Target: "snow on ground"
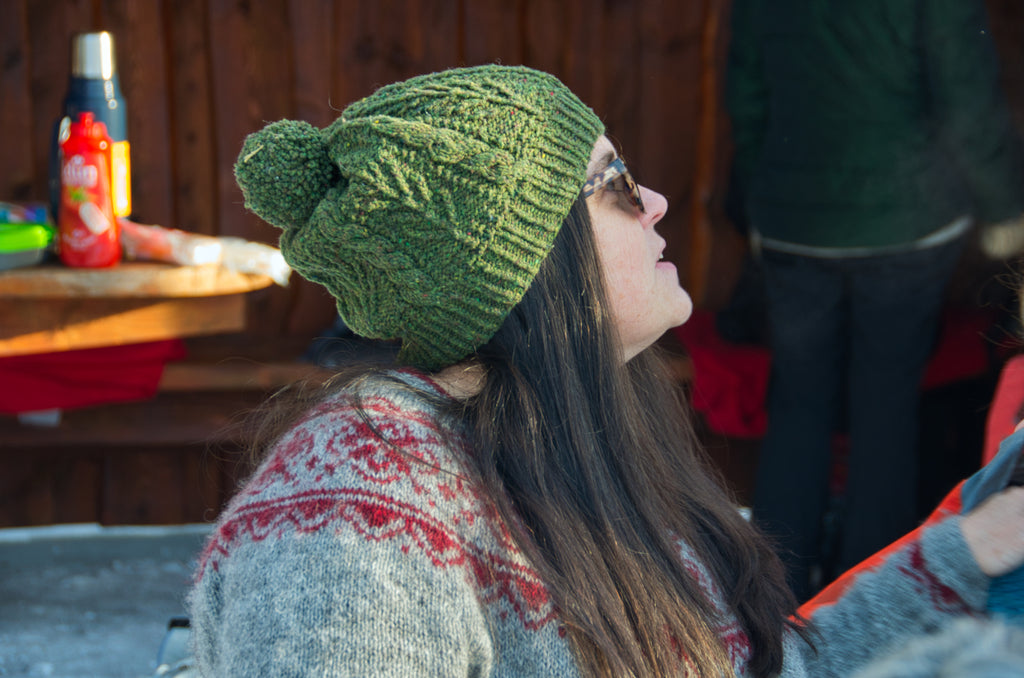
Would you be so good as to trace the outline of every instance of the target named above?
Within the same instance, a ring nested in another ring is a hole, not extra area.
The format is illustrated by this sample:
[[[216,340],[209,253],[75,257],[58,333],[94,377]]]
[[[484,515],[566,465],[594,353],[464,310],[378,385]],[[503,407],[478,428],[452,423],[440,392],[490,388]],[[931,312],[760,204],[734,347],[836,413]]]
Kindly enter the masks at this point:
[[[97,525],[67,525],[36,528],[0,529],[0,676],[67,678],[140,678],[153,673],[159,648],[170,618],[184,616],[184,602],[196,556],[210,527],[203,525],[144,527],[101,527]]]

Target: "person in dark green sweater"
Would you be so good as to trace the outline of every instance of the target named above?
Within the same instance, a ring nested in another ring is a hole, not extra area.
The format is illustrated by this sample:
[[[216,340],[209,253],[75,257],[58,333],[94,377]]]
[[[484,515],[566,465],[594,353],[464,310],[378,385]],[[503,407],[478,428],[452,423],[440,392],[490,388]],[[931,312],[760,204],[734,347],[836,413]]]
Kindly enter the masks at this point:
[[[999,82],[997,65],[983,4],[974,0],[772,0],[734,1],[727,93],[735,144],[734,169],[763,267],[773,365],[768,400],[769,427],[762,446],[754,503],[755,519],[779,538],[787,554],[792,583],[799,594],[809,595],[827,499],[832,435],[845,423],[851,444],[838,566],[845,569],[914,526],[916,515],[916,457],[919,385],[936,336],[946,288],[972,223],[999,223],[1021,215],[1024,169]]]

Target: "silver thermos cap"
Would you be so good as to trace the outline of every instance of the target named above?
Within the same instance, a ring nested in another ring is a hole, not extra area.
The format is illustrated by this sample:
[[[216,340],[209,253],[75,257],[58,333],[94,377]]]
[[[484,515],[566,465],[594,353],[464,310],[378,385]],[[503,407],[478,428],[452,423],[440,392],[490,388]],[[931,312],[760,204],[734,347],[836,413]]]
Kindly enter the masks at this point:
[[[112,34],[106,31],[75,34],[72,40],[71,51],[71,73],[73,77],[109,80],[113,77],[116,70],[116,66]]]

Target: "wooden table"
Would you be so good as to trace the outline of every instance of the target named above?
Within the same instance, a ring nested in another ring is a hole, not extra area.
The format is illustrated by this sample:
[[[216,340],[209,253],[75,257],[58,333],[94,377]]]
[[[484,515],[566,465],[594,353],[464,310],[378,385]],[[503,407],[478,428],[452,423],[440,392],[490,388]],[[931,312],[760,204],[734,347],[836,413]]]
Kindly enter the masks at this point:
[[[245,326],[245,293],[267,287],[273,282],[268,276],[238,273],[215,265],[183,266],[146,262],[125,262],[115,267],[103,269],[75,269],[54,264],[0,271],[0,357],[127,344],[165,339],[242,331]]]

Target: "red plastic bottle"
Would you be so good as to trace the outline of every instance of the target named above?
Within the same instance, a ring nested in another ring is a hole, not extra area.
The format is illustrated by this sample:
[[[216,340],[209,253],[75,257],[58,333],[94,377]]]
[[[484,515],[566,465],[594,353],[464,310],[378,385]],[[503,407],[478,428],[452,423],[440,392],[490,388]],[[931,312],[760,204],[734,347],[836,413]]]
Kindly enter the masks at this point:
[[[122,253],[117,222],[114,217],[111,193],[111,140],[103,123],[95,121],[92,113],[82,112],[77,122],[71,122],[69,137],[61,143],[63,158],[61,170],[61,193],[58,218],[58,254],[65,265],[73,267],[107,267],[119,263]]]

